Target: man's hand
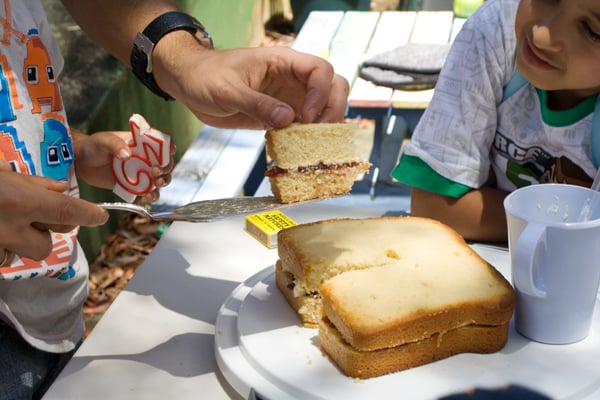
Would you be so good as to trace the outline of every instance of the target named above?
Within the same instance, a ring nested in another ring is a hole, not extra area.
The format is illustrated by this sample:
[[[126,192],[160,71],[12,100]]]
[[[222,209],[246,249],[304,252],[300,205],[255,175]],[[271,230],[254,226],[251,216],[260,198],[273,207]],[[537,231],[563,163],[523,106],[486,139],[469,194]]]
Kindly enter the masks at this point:
[[[0,160],[0,219],[0,247],[18,255],[40,261],[49,255],[52,247],[50,231],[59,232],[67,232],[80,225],[85,226],[96,226],[104,224],[108,218],[108,212],[91,203],[62,193],[68,188],[67,183],[47,178],[20,174],[13,172],[6,161]]]
[[[165,59],[179,59],[179,63],[162,70],[155,64],[157,79],[161,87],[183,103],[201,120],[213,126],[235,128],[263,129],[284,127],[295,121],[307,122],[336,122],[342,120],[346,109],[349,86],[344,78],[335,74],[331,65],[321,58],[298,52],[285,47],[254,48],[227,50],[190,50],[184,60],[168,53],[175,51],[161,46]],[[184,43],[188,34],[180,31],[180,39]],[[161,39],[155,51],[163,44]]]

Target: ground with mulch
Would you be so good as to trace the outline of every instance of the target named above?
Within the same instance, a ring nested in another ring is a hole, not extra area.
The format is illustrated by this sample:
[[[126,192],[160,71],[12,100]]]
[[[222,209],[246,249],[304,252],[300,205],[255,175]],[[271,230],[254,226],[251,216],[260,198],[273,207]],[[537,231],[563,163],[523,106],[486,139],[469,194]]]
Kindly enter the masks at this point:
[[[86,336],[87,336],[118,294],[126,285],[133,276],[139,266],[151,252],[156,244],[167,225],[153,221],[148,218],[131,213],[127,213],[120,218],[115,232],[108,237],[102,246],[99,255],[90,264],[89,294],[83,309],[86,321]]]

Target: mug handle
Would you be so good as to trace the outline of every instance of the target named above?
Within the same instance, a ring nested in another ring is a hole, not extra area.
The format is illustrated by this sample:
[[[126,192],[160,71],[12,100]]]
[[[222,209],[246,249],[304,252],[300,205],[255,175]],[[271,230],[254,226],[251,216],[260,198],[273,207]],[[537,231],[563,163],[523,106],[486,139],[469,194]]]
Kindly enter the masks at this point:
[[[546,226],[535,222],[529,222],[526,226],[518,238],[514,249],[513,262],[519,268],[512,268],[513,280],[519,291],[531,296],[538,297],[546,297],[546,292],[537,288],[534,283],[533,272],[534,260],[539,244],[545,241]]]

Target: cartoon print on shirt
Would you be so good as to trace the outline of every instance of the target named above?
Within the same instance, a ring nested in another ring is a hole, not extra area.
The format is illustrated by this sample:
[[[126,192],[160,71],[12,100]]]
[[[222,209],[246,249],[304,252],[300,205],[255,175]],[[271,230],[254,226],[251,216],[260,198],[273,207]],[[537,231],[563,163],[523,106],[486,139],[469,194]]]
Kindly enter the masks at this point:
[[[17,133],[15,128],[9,125],[4,124],[0,124],[0,159],[3,159],[9,162],[13,171],[31,175],[35,175],[36,173],[35,165],[30,154],[27,150],[25,143],[19,140]]]
[[[571,160],[565,157],[552,158],[547,164],[544,173],[540,178],[540,182],[545,183],[559,183],[576,185],[586,187],[591,187],[593,181],[580,166],[576,164]]]
[[[571,160],[566,157],[553,157],[539,146],[533,146],[526,148],[518,145],[497,131],[491,157],[496,163],[498,159],[504,158],[506,161],[506,176],[516,187],[520,187],[536,183],[566,183],[589,187],[591,184],[591,178],[577,165]]]
[[[15,40],[21,43],[25,43],[27,39],[27,35],[26,35],[17,29],[14,28],[12,24],[13,21],[11,13],[10,1],[4,0],[4,9],[5,17],[0,17],[0,29],[2,32],[2,37],[0,43],[6,45],[10,45],[11,40]]]
[[[13,45],[19,46],[22,51],[11,53],[19,56],[10,58],[0,49],[0,158],[8,160],[15,172],[32,175],[42,175],[55,179],[73,181],[66,195],[76,195],[77,189],[76,181],[72,179],[74,154],[57,80],[56,71],[51,63],[50,54],[40,38],[38,29],[28,29],[26,35],[12,28],[10,17],[0,18],[0,29],[3,35],[0,41],[0,46]],[[37,277],[46,277],[61,280],[70,280],[78,274],[78,269],[73,265],[74,255],[77,251],[77,234],[80,229],[76,228],[66,233],[50,232],[52,241],[52,251],[48,257],[39,261],[17,256],[9,266],[0,267],[0,280],[31,279]],[[19,86],[19,75],[23,76],[25,86]],[[26,125],[17,125],[12,121],[27,121]],[[26,129],[30,129],[39,136],[33,135]]]
[[[15,100],[17,105],[19,105],[16,96],[16,90],[14,84],[14,79],[12,75],[12,72],[8,66],[8,63],[4,55],[0,55],[0,122],[8,122],[16,119],[12,101]]]
[[[506,160],[506,175],[509,181],[513,182],[517,187],[528,185],[537,181],[544,171],[544,167],[551,156],[539,146],[534,146],[527,148],[520,146],[511,139],[500,132],[496,130],[491,155],[493,162],[497,163],[499,158]]]
[[[15,257],[15,261],[9,266],[0,267],[0,279],[8,280],[29,279],[41,276],[56,278],[60,280],[65,280],[73,278],[77,272],[71,264],[71,255],[76,249],[76,237],[79,229],[77,228],[67,233],[57,233],[51,232],[53,247],[51,254],[44,260],[38,261],[22,257]]]
[[[68,176],[69,170],[74,158],[72,144],[67,128],[58,114],[47,113],[42,115],[43,123],[44,136],[43,140],[40,144],[40,153],[43,175],[58,180],[66,180]]]
[[[27,50],[27,55],[24,61],[23,72],[23,77],[32,102],[32,113],[42,113],[42,106],[50,106],[52,111],[60,111],[63,107],[58,85],[57,78],[47,50],[39,36],[38,29],[30,29],[28,33]]]

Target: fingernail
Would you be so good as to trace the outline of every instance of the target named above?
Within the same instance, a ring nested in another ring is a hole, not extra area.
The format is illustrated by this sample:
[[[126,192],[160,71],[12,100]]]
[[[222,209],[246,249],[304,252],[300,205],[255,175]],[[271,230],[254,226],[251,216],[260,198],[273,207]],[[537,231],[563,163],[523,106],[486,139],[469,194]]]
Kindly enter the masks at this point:
[[[123,148],[119,150],[118,157],[121,159],[127,159],[131,154],[130,150],[127,146],[127,148]]]
[[[276,127],[286,126],[289,122],[290,111],[287,107],[283,106],[277,106],[273,111],[271,115],[271,124]]]
[[[102,217],[99,222],[99,225],[104,225],[108,220],[110,215],[108,211],[103,209],[103,213]]]

